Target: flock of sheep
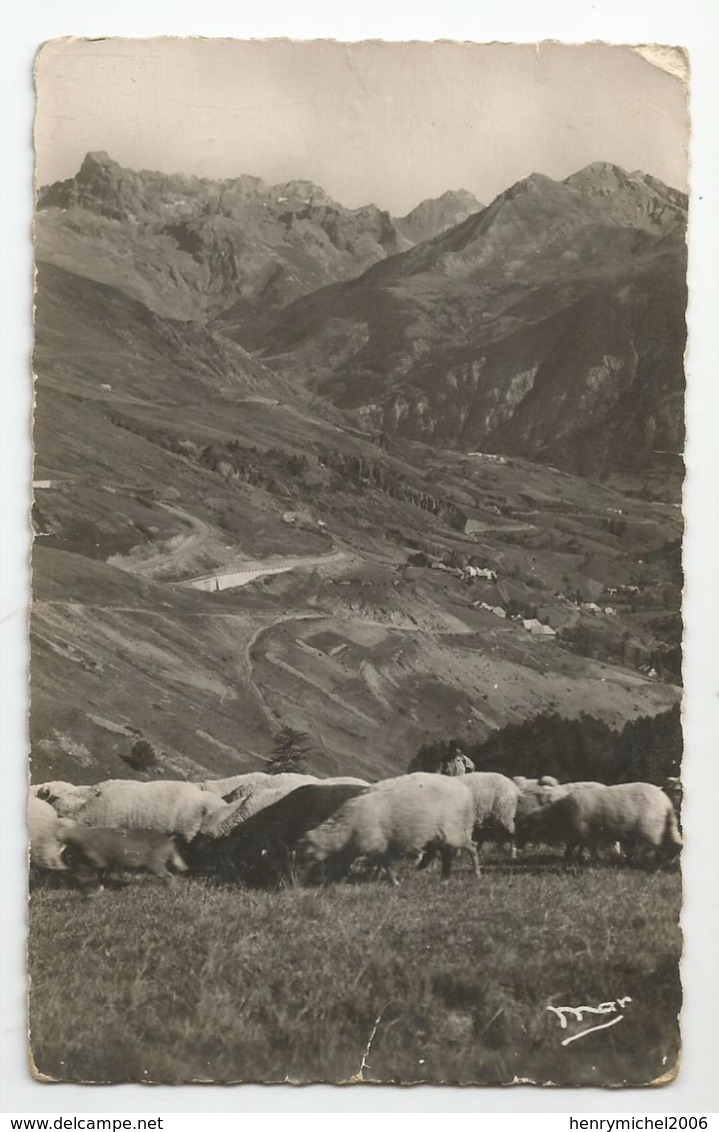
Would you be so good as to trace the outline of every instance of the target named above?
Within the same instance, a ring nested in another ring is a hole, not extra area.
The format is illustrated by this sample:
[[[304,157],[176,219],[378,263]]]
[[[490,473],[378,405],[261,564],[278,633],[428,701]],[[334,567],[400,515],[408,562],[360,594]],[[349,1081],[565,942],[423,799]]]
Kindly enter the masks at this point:
[[[397,882],[392,866],[401,858],[414,858],[421,869],[439,856],[442,877],[448,877],[455,857],[465,851],[477,876],[480,871],[478,848],[487,840],[504,842],[513,857],[530,843],[563,844],[567,861],[609,847],[620,857],[650,850],[654,856],[668,858],[680,851],[678,780],[669,780],[664,789],[643,782],[609,786],[593,782],[560,784],[552,777],[511,779],[499,773],[475,772],[455,777],[424,773],[408,774],[371,784],[352,777],[322,779],[300,774],[270,775],[258,772],[205,782],[112,780],[89,787],[54,781],[31,788],[28,809],[31,869],[62,871],[85,893],[98,889],[107,870],[143,870],[168,880],[176,870],[254,885],[275,885],[291,878],[310,881],[340,879],[361,866]]]

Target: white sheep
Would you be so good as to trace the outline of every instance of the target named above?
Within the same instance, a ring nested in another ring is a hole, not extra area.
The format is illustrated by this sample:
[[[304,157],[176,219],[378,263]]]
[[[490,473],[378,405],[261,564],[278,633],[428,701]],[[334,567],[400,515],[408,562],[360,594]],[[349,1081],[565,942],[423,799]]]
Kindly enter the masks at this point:
[[[240,784],[224,796],[222,808],[210,814],[203,823],[201,829],[202,834],[212,838],[223,837],[239,824],[266,806],[271,804],[298,787],[320,781],[313,776],[296,773],[282,773],[275,775],[268,775],[261,780]]]
[[[520,823],[529,814],[535,810],[551,804],[568,793],[567,787],[562,785],[552,786],[540,786],[538,780],[524,780],[524,785],[519,787],[516,815],[516,822]]]
[[[307,863],[327,863],[335,875],[345,873],[355,859],[364,858],[371,864],[385,869],[392,883],[398,884],[391,867],[393,861],[404,856],[417,857],[436,846],[442,859],[442,878],[449,875],[455,851],[465,850],[471,857],[475,872],[479,876],[478,854],[473,841],[474,809],[471,792],[457,779],[430,774],[415,773],[377,783],[367,792],[347,802],[328,820],[306,835],[300,847],[300,859]]]
[[[148,829],[170,834],[176,834],[189,841],[198,833],[205,819],[211,814],[223,808],[224,804],[220,797],[191,783],[180,781],[133,782],[128,780],[103,784],[96,788],[82,807],[75,812],[75,819],[86,825],[127,829]]]
[[[494,832],[510,838],[514,836],[515,820],[519,791],[515,783],[502,774],[491,772],[473,772],[461,777],[462,784],[470,790],[473,800],[475,819],[475,834]]]
[[[52,781],[36,785],[30,788],[31,795],[49,803],[60,817],[70,817],[87,799],[91,793],[96,787],[88,785],[77,785],[62,781]]]
[[[74,824],[66,819],[59,818],[53,807],[47,802],[30,794],[28,799],[27,816],[30,850],[30,864],[35,867],[53,870],[65,870],[67,866],[62,859],[62,850],[61,831]]]
[[[290,789],[320,781],[315,776],[297,772],[287,772],[273,775],[267,775],[255,781],[243,781],[222,796],[226,803],[232,803],[246,800],[267,790],[275,790],[285,786]]]
[[[265,772],[250,772],[219,779],[206,780],[197,784],[203,789],[224,797],[236,789],[245,786],[250,786],[270,780],[272,776]]]
[[[474,838],[478,845],[487,839],[503,841],[508,847],[512,858],[516,858],[516,849],[514,841],[516,813],[520,791],[514,782],[502,774],[491,772],[473,772],[462,777],[461,781],[472,793],[475,817]]]
[[[540,780],[525,780],[526,785],[519,790],[515,818],[516,840],[517,845],[522,848],[532,839],[525,820],[535,811],[550,805],[578,789],[601,789],[603,784],[595,782],[584,782],[568,783],[560,785],[540,785]]]
[[[648,847],[658,853],[675,854],[682,844],[674,808],[671,801],[659,787],[648,783],[637,782],[611,786],[587,787],[570,791],[548,806],[540,808],[527,816],[524,829],[528,839],[565,843],[567,860],[579,849],[586,847],[595,852],[603,845],[620,843],[631,848]]]
[[[224,837],[233,829],[257,813],[278,801],[298,788],[308,785],[329,783],[365,786],[369,784],[357,778],[344,777],[321,779],[308,775],[288,773],[269,776],[269,782],[257,783],[254,787],[248,788],[240,787],[228,796],[232,801],[226,802],[224,808],[212,814],[203,822],[201,833],[209,837],[216,838]]]

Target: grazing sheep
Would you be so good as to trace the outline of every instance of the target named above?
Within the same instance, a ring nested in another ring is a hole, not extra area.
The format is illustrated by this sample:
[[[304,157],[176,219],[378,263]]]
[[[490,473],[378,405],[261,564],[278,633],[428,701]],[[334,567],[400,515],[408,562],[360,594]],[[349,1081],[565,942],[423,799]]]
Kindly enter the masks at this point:
[[[569,792],[565,786],[540,786],[538,781],[527,781],[525,785],[519,788],[515,818],[518,827],[527,815],[554,802]]]
[[[537,786],[548,787],[558,786],[559,782],[554,776],[546,775],[534,778],[528,778],[521,775],[513,776],[512,781],[517,785],[520,790]]]
[[[550,805],[578,789],[601,789],[603,784],[594,782],[580,782],[551,786],[541,786],[538,781],[528,781],[527,785],[520,789],[516,812],[516,847],[523,850],[533,838],[525,820],[535,811]]]
[[[267,775],[266,779],[253,783],[241,784],[224,796],[222,808],[210,814],[201,827],[202,834],[212,837],[224,837],[237,825],[290,792],[304,785],[318,781],[315,777],[302,774],[288,773],[275,775]]]
[[[222,809],[210,815],[203,823],[201,827],[201,834],[215,838],[223,838],[234,828],[298,788],[297,784],[285,784],[277,787],[258,790],[231,802],[224,804]]]
[[[474,829],[475,835],[494,833],[511,839],[514,834],[516,813],[519,794],[519,789],[513,782],[502,774],[489,772],[473,772],[462,777],[462,784],[470,789],[474,805],[475,824]]]
[[[283,787],[294,789],[300,786],[319,781],[315,776],[299,773],[289,772],[272,775],[265,775],[261,780],[240,783],[234,788],[222,796],[225,803],[230,803],[247,800],[252,796],[258,795],[267,790],[276,790]]]
[[[497,840],[507,845],[513,859],[516,855],[514,843],[515,818],[519,793],[519,789],[513,781],[501,774],[490,772],[472,772],[461,777],[462,784],[469,788],[473,800],[474,812],[474,822],[473,837],[479,849],[485,840]],[[424,853],[420,861],[420,867],[424,867],[438,854],[435,847]]]
[[[243,819],[241,813],[235,819],[235,815],[245,806],[245,798],[227,804],[224,800],[221,808],[210,813],[203,819],[198,836],[214,838],[223,837]]]
[[[417,857],[430,847],[437,845],[442,861],[442,878],[449,876],[455,851],[464,849],[471,857],[475,871],[479,875],[477,851],[472,839],[474,808],[471,794],[460,780],[431,774],[417,773],[383,781],[343,805],[334,816],[307,834],[300,844],[300,858],[307,863],[328,865],[331,875],[344,875],[356,858],[365,858],[373,865],[383,867],[394,884],[398,883],[391,869],[391,861],[404,856]]]
[[[168,881],[172,878],[171,865],[178,871],[186,871],[187,866],[180,855],[172,838],[158,831],[141,829],[125,830],[80,826],[74,826],[60,831],[60,839],[65,847],[65,863],[82,888],[91,883],[100,883],[104,871],[110,869],[143,870]]]
[[[593,851],[604,845],[621,844],[632,849],[647,846],[659,853],[675,855],[682,843],[673,806],[661,789],[648,783],[630,783],[613,786],[589,787],[571,791],[547,806],[536,809],[524,819],[523,832],[527,840],[564,843],[568,860],[576,850],[586,847]]]
[[[307,785],[322,785],[326,784],[368,786],[362,780],[351,778],[334,778],[321,780],[307,775],[283,774],[271,777],[268,784],[263,783],[248,791],[232,792],[225,800],[226,804],[223,809],[211,814],[201,827],[201,833],[210,837],[224,837],[234,828],[294,791]]]
[[[168,834],[177,834],[188,842],[198,833],[204,820],[211,814],[223,808],[222,799],[211,792],[205,791],[195,784],[179,781],[161,781],[145,782],[124,781],[105,783],[97,787],[82,807],[75,812],[75,820],[89,826],[152,830]]]
[[[560,798],[578,789],[594,789],[601,788],[603,784],[596,782],[572,782],[563,784],[543,785],[538,781],[528,781],[524,787],[519,788],[516,817],[519,822],[527,815],[537,809],[551,804]]]
[[[675,810],[680,827],[681,829],[681,811],[683,799],[683,785],[679,777],[668,777],[665,781],[662,787],[663,791],[671,800]]]
[[[302,836],[323,822],[348,800],[366,791],[369,787],[330,781],[301,786],[268,805],[221,837],[206,836],[201,832],[188,849],[190,864],[194,871],[215,876],[225,880],[240,880],[252,885],[275,885],[291,878],[296,846]]]
[[[61,781],[52,781],[31,787],[31,795],[50,803],[59,817],[71,817],[77,809],[81,807],[96,787],[87,785],[76,785]]]
[[[53,870],[65,870],[67,867],[62,858],[63,845],[59,837],[63,828],[72,824],[65,819],[60,819],[52,806],[46,801],[30,795],[27,807],[27,818],[30,848],[30,863],[32,867]]]
[[[223,797],[240,787],[254,785],[270,780],[272,776],[265,772],[250,772],[220,779],[208,780],[198,783],[201,788]]]

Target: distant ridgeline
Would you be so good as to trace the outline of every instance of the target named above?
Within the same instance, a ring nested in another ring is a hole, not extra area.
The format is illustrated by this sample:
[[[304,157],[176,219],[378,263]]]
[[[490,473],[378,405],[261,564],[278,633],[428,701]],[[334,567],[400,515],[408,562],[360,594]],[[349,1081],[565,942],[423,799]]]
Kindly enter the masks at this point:
[[[634,781],[662,784],[667,777],[679,774],[682,756],[682,734],[679,705],[652,717],[644,716],[626,723],[620,732],[601,720],[585,713],[574,719],[568,719],[553,713],[545,713],[519,724],[510,724],[498,730],[484,743],[463,742],[462,746],[474,763],[477,770],[532,777],[553,774],[560,782],[595,780],[609,784]],[[449,753],[452,739],[436,741],[420,746],[407,771],[435,771]]]
[[[164,317],[203,323],[264,359],[271,369],[352,413],[361,427],[440,445],[520,456],[596,478],[617,470],[640,470],[660,463],[659,476],[676,478],[683,438],[687,196],[651,176],[598,161],[560,182],[536,173],[514,184],[485,207],[462,189],[422,203],[405,218],[393,218],[374,204],[348,210],[306,180],[271,186],[250,175],[222,181],[123,169],[105,153],[88,154],[75,177],[39,190],[35,237],[39,259],[116,288]]]

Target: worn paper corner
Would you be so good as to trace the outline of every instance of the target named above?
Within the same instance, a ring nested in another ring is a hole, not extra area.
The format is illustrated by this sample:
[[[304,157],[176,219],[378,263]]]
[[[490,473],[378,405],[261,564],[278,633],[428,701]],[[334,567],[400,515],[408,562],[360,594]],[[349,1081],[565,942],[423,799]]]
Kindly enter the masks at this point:
[[[690,59],[688,50],[685,46],[657,44],[638,44],[631,47],[633,51],[643,57],[646,61],[668,74],[679,79],[684,85],[688,85],[690,77]]]

